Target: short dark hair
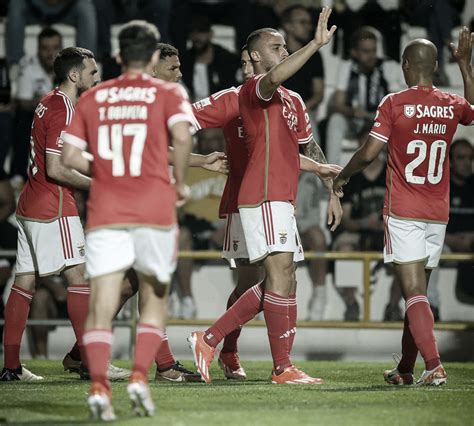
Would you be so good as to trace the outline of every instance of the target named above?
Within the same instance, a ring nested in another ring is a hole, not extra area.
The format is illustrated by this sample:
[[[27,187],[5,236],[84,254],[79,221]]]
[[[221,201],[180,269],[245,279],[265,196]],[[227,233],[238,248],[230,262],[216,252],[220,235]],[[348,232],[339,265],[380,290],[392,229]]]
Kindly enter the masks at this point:
[[[37,37],[38,43],[43,39],[47,38],[58,37],[62,40],[62,36],[60,32],[55,29],[51,27],[44,27],[40,32]]]
[[[241,49],[241,52],[246,51],[248,52],[248,45],[246,44],[244,44]]]
[[[376,31],[373,27],[367,26],[362,26],[354,32],[353,33],[351,37],[351,44],[352,48],[357,48],[360,42],[364,40],[372,40],[377,41]]]
[[[120,56],[124,64],[128,65],[133,62],[146,64],[150,61],[153,54],[156,50],[156,46],[159,40],[159,33],[155,25],[142,20],[132,20],[121,29],[118,37],[119,41]]]
[[[177,48],[169,44],[165,43],[158,43],[156,47],[156,50],[160,51],[160,60],[162,59],[166,59],[167,57],[178,56],[179,56],[179,52]]]
[[[287,23],[292,20],[292,15],[295,10],[303,10],[310,14],[310,12],[307,7],[304,6],[300,4],[294,4],[284,9],[281,14],[281,23],[283,24]]]
[[[76,68],[80,70],[85,69],[84,60],[87,59],[94,59],[94,54],[90,50],[78,47],[70,47],[63,49],[59,52],[54,61],[53,66],[55,77],[55,81],[60,84],[66,81],[69,73],[72,69]]]
[[[255,50],[255,47],[262,34],[267,33],[277,33],[279,32],[275,29],[267,27],[268,28],[264,28],[258,29],[252,32],[247,38],[246,45],[247,45],[247,49],[250,55],[250,52]]]

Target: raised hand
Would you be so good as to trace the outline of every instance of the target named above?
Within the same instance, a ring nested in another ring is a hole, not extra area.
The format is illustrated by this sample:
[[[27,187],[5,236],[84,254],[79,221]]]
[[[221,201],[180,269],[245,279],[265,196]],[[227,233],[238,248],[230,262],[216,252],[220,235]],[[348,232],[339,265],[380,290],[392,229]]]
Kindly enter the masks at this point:
[[[449,46],[454,59],[460,64],[468,65],[472,64],[471,63],[472,50],[474,42],[474,33],[471,33],[469,29],[465,26],[460,29],[459,34],[459,39],[457,48],[452,42]]]
[[[318,46],[321,47],[325,45],[329,42],[337,28],[334,24],[329,31],[327,28],[329,18],[333,9],[327,7],[323,7],[323,8],[319,16],[317,27],[315,33],[314,39]]]

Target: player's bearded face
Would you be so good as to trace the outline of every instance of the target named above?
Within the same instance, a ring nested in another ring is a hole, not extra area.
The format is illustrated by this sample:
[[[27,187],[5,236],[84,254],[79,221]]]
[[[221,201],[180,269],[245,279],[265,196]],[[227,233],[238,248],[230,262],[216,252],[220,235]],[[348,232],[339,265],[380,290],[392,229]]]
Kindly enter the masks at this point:
[[[84,62],[85,68],[81,70],[77,84],[76,83],[78,94],[79,96],[86,91],[98,84],[100,80],[98,73],[97,65],[94,59],[86,59]]]
[[[262,40],[261,48],[259,50],[260,55],[262,64],[265,70],[268,71],[288,57],[288,53],[286,49],[286,45],[282,35],[278,33],[279,34],[268,34],[266,40]]]

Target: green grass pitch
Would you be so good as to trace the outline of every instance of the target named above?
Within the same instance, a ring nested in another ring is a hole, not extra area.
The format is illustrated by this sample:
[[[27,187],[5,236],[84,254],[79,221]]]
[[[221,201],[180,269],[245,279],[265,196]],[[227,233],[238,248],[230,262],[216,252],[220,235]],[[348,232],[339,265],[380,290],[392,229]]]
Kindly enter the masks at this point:
[[[474,363],[447,363],[448,385],[438,388],[392,387],[383,383],[381,373],[386,368],[391,367],[391,363],[321,362],[314,361],[297,363],[309,374],[325,378],[326,384],[319,386],[283,386],[271,385],[269,378],[271,366],[270,362],[244,362],[249,379],[244,382],[227,381],[215,365],[212,371],[214,380],[212,384],[151,383],[152,393],[158,410],[154,418],[136,418],[131,415],[125,382],[113,383],[114,407],[119,420],[115,423],[127,425],[246,425],[408,425],[474,425]],[[89,383],[81,380],[75,375],[63,372],[60,361],[29,361],[26,366],[34,372],[45,376],[46,380],[41,383],[0,383],[0,425],[9,424],[57,425],[91,424],[85,401]],[[129,366],[128,362],[117,362],[118,366]],[[185,362],[186,367],[191,367],[191,362]],[[421,374],[420,367],[416,373]]]

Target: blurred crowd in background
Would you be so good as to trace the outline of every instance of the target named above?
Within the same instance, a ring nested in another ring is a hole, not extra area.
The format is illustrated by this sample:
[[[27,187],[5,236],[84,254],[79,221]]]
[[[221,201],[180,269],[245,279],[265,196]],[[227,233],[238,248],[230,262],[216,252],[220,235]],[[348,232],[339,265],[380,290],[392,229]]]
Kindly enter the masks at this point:
[[[250,32],[260,27],[272,27],[283,31],[290,55],[312,38],[319,8],[328,4],[333,8],[330,24],[338,25],[337,36],[326,52],[317,53],[285,86],[301,94],[309,110],[316,139],[321,145],[329,162],[343,165],[352,151],[365,141],[379,102],[386,94],[404,88],[399,60],[403,42],[421,36],[430,38],[437,46],[439,67],[434,84],[462,93],[462,87],[450,71],[451,59],[447,47],[461,24],[474,29],[474,2],[461,0],[135,0],[0,0],[0,36],[4,45],[0,68],[0,250],[16,250],[15,201],[27,177],[30,132],[33,113],[39,100],[54,87],[53,62],[58,51],[67,45],[75,44],[93,51],[100,66],[103,80],[117,76],[121,71],[114,58],[114,37],[120,25],[132,19],[146,19],[158,27],[162,41],[174,45],[179,51],[183,84],[194,102],[217,91],[241,84],[240,50]],[[332,235],[325,226],[325,206],[328,198],[322,186],[314,176],[302,173],[300,180],[297,210],[297,218],[305,250],[381,251],[383,246],[382,207],[385,189],[385,158],[381,156],[347,186],[343,202],[344,218],[338,231]],[[180,248],[186,250],[221,249],[224,234],[223,221],[218,218],[217,207],[225,182],[225,176],[198,169],[190,169],[189,182],[192,192],[191,201],[180,210]],[[446,252],[472,252],[474,248],[474,183],[472,169],[474,134],[456,140],[451,152],[451,215],[446,238]],[[326,277],[329,273],[345,306],[344,320],[359,321],[361,314],[359,304],[363,284],[354,282],[354,266],[349,262],[333,262],[313,260],[306,263],[313,286],[313,295],[309,301],[308,320],[323,320],[326,301]],[[188,319],[198,315],[192,292],[192,273],[203,261],[180,260],[175,277],[171,316]],[[39,319],[65,317],[66,289],[60,277],[42,279],[41,291],[36,292],[30,315]],[[456,279],[456,298],[463,303],[474,304],[473,264],[458,263]],[[221,130],[211,130],[198,133],[194,151],[203,154],[224,150],[225,142]],[[30,327],[30,351],[33,356],[46,356],[48,327]],[[383,320],[403,320],[398,287],[394,278]],[[11,276],[14,259],[0,256],[0,293],[4,290]],[[431,305],[437,320],[441,318],[436,274],[433,275],[430,293]],[[371,270],[374,283],[384,264],[375,264]],[[85,212],[84,203],[88,194],[77,194],[80,211]],[[4,304],[0,297],[0,319]]]

